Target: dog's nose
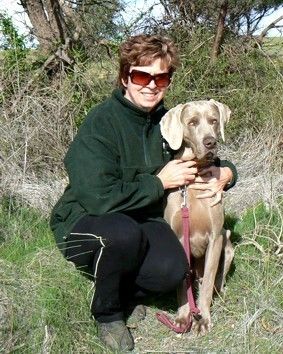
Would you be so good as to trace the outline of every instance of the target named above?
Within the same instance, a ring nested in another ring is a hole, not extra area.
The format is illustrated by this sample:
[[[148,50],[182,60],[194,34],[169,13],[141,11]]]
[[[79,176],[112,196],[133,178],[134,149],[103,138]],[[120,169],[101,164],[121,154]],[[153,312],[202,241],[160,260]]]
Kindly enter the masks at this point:
[[[212,149],[216,147],[216,139],[214,137],[210,136],[207,136],[209,137],[205,137],[203,140],[203,143],[206,148],[208,149]]]

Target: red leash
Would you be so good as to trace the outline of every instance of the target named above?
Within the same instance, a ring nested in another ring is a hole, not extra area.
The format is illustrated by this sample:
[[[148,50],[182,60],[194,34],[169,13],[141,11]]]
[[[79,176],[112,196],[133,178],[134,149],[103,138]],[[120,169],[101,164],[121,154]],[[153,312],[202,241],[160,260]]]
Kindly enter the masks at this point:
[[[156,316],[158,320],[172,330],[177,333],[184,333],[190,331],[192,324],[192,316],[198,315],[200,311],[196,305],[193,293],[193,274],[191,270],[191,262],[192,264],[191,256],[190,239],[189,241],[190,236],[189,227],[189,210],[186,204],[187,194],[186,188],[185,186],[183,190],[182,188],[182,193],[184,201],[181,207],[182,214],[182,218],[183,236],[184,242],[183,246],[187,257],[189,267],[189,271],[186,276],[187,290],[187,297],[190,309],[190,313],[188,317],[186,326],[180,327],[175,324],[170,319],[165,313],[157,313]]]

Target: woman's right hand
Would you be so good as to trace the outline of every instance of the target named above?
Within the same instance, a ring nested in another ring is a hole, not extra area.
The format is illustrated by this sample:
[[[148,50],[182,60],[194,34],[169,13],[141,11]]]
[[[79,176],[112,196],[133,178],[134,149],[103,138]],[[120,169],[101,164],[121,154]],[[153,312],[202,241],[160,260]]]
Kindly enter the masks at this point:
[[[171,161],[165,165],[162,169],[157,175],[161,181],[163,185],[164,189],[175,188],[179,187],[183,185],[186,185],[194,181],[196,175],[198,171],[195,166],[196,162],[191,160],[189,161],[184,161],[180,159],[176,159]]]

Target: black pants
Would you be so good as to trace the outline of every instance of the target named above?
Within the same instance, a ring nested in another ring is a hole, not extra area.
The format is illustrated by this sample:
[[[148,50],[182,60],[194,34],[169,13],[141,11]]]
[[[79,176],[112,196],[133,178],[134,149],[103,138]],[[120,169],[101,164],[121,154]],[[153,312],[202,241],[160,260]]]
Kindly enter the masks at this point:
[[[123,311],[129,301],[138,293],[145,293],[149,292],[162,293],[168,292],[176,288],[183,280],[188,267],[185,253],[180,243],[169,225],[163,222],[152,221],[138,222],[132,218],[122,213],[113,213],[97,217],[91,216],[85,216],[79,221],[72,231],[67,241],[67,259],[75,263],[76,267],[92,277],[95,282],[95,291],[91,306],[91,312],[95,319],[101,322],[109,322],[123,318]]]

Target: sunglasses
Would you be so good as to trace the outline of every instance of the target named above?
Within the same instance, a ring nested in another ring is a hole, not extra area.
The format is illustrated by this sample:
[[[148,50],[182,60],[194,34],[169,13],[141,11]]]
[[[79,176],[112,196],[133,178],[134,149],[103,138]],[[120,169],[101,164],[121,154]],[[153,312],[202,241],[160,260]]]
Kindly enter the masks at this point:
[[[142,86],[147,86],[153,79],[155,84],[155,85],[160,88],[169,86],[171,82],[171,73],[162,73],[154,75],[149,74],[149,73],[137,70],[132,70],[129,74],[130,77],[133,84],[141,85]]]

